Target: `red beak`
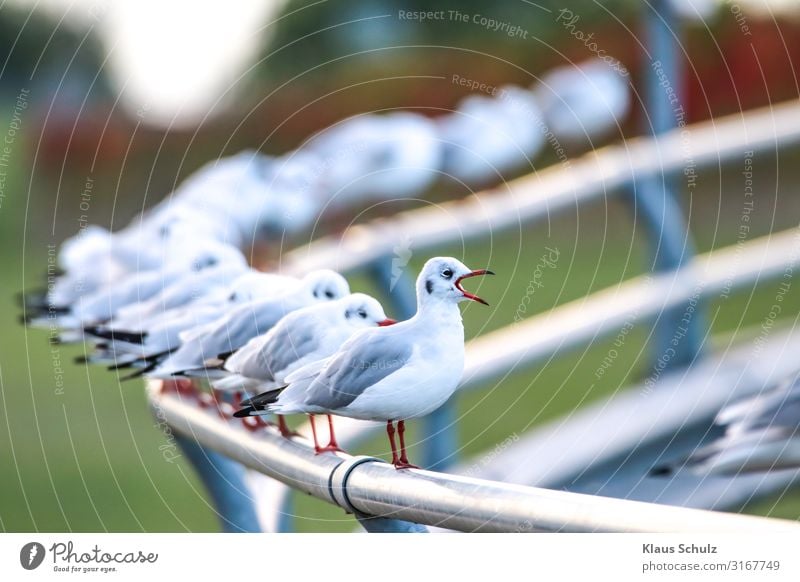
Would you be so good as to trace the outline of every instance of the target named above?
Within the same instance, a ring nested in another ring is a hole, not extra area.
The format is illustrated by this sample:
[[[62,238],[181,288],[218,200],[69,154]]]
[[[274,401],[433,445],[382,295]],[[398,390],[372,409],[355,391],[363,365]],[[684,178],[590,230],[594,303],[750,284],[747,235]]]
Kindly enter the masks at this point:
[[[378,321],[378,326],[382,327],[387,326],[389,326],[397,323],[397,321],[393,319],[389,318],[387,318],[383,320],[379,322]]]
[[[480,270],[476,270],[460,277],[455,281],[455,285],[458,290],[461,291],[464,296],[469,299],[483,304],[489,306],[487,302],[481,298],[464,290],[461,284],[462,281],[467,278],[484,275],[494,275],[495,273],[487,269],[482,269]]]

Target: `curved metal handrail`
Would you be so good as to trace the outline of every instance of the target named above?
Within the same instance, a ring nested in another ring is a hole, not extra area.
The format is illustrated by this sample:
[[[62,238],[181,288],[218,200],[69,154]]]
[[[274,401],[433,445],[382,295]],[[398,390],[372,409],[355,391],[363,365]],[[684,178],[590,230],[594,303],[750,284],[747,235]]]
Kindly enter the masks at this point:
[[[697,168],[709,167],[741,156],[746,152],[774,151],[777,147],[800,143],[800,102],[793,101],[694,124],[668,132],[657,138],[639,137],[598,149],[564,165],[555,165],[505,183],[495,189],[479,192],[461,199],[399,213],[391,217],[352,227],[344,235],[324,237],[285,254],[282,260],[282,271],[301,274],[316,268],[332,268],[344,273],[356,270],[392,254],[396,246],[410,239],[416,252],[455,242],[482,237],[548,217],[553,213],[617,190],[641,176],[682,171],[688,160]]]
[[[317,498],[339,506],[350,512],[466,531],[499,532],[557,531],[564,532],[749,532],[800,533],[800,524],[788,521],[658,505],[654,504],[513,485],[422,470],[396,470],[390,465],[376,459],[338,454],[316,455],[304,438],[282,438],[276,429],[264,428],[255,431],[245,428],[240,420],[222,418],[216,410],[200,408],[191,396],[164,391],[159,381],[148,384],[148,397],[152,407],[179,434],[246,466]]]

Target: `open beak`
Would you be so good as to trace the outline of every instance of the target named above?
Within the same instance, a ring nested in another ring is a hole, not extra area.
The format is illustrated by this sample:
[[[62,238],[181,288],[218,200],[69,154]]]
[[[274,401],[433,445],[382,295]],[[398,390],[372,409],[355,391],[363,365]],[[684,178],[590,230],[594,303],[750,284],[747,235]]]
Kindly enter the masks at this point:
[[[486,275],[494,275],[495,273],[487,269],[483,269],[479,270],[476,270],[460,277],[454,282],[455,286],[463,295],[465,297],[469,299],[483,304],[489,306],[487,302],[481,298],[464,290],[461,283],[464,279],[477,276]]]
[[[389,318],[387,318],[383,320],[378,322],[378,326],[383,327],[392,325],[397,323],[397,321],[393,319]]]

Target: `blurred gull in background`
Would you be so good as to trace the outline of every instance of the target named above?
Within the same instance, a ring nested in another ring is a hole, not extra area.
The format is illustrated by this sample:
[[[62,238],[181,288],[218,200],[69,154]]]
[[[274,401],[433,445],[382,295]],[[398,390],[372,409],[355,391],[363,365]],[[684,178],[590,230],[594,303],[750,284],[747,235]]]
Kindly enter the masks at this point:
[[[559,67],[545,74],[538,85],[533,88],[548,127],[558,139],[567,143],[583,143],[595,141],[618,129],[631,107],[629,77],[598,58],[578,64]]]
[[[304,146],[304,151],[312,152],[320,158],[323,184],[332,205],[339,207],[353,207],[355,203],[363,205],[368,202],[418,196],[427,189],[438,176],[441,163],[441,147],[434,122],[424,116],[409,112],[394,112],[385,114],[368,114],[348,118],[319,133]]]
[[[540,109],[532,93],[515,86],[500,87],[495,96],[471,95],[462,100],[454,112],[438,120],[439,133],[445,148],[444,170],[448,174],[460,180],[473,184],[495,181],[507,171],[521,168],[531,162],[543,144],[544,134]]]
[[[800,469],[800,377],[794,377],[779,386],[723,408],[714,423],[725,428],[724,436],[699,449],[684,461],[655,468],[652,473],[658,476],[669,475],[684,467],[696,473],[711,475],[725,475],[786,469]]]

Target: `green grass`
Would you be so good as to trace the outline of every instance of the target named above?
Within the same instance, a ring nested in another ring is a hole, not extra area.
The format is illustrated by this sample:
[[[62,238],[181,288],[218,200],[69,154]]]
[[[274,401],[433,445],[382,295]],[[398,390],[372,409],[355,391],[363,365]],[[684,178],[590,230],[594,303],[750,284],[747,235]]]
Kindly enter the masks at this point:
[[[14,294],[26,284],[35,285],[46,266],[46,243],[52,238],[43,228],[52,219],[47,205],[27,209],[21,188],[16,197],[8,197],[0,211],[0,273],[0,443],[0,530],[13,531],[217,531],[218,524],[204,491],[187,462],[166,463],[158,447],[168,444],[146,406],[141,383],[119,383],[115,374],[72,364],[73,357],[82,353],[80,346],[49,346],[47,331],[26,329],[18,324]],[[465,308],[465,325],[469,338],[511,323],[545,247],[559,249],[558,265],[543,271],[528,314],[538,313],[640,274],[646,270],[648,251],[641,228],[636,228],[627,205],[610,199],[576,209],[537,226],[496,236],[488,241],[442,249],[440,253],[463,256],[468,265],[493,267],[498,276],[471,283],[493,305],[490,309],[473,303]],[[613,393],[642,378],[649,363],[645,342],[649,327],[644,324],[631,333],[614,364],[600,380],[594,375],[612,340],[598,341],[587,347],[561,353],[535,367],[514,373],[506,380],[457,397],[461,455],[475,455],[506,439]],[[736,241],[741,205],[735,170],[720,183],[713,176],[704,182],[704,190],[690,200],[692,227],[701,251]],[[731,334],[761,322],[773,301],[776,284],[768,283],[711,303],[712,330],[718,335]],[[782,196],[764,194],[751,225],[751,237],[796,225],[800,207],[789,186],[781,186]],[[354,520],[330,505],[298,494],[294,509],[299,531],[350,531]],[[800,515],[800,495],[792,493],[749,505],[745,511],[797,519]],[[782,170],[798,166],[796,152],[781,164],[782,176],[769,171],[760,172],[759,192],[775,192],[775,183],[800,184],[799,172]],[[376,436],[353,452],[387,456],[385,439]],[[784,301],[784,316],[793,319],[800,310],[800,292],[793,288]],[[417,423],[411,423],[411,455],[419,454]],[[63,391],[58,390],[54,360],[57,356],[63,369]],[[414,254],[409,270],[415,273],[427,256]],[[365,280],[356,280],[355,290],[371,290]],[[774,168],[774,159],[763,161],[763,168]]]

